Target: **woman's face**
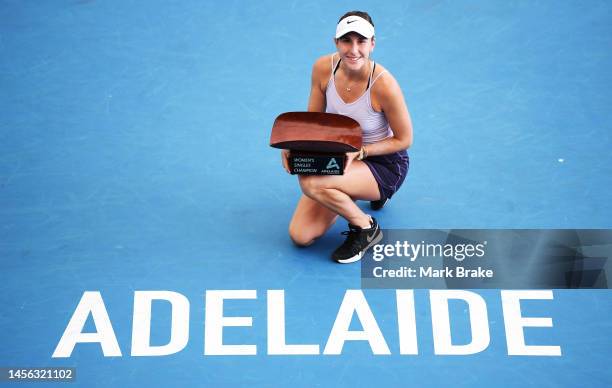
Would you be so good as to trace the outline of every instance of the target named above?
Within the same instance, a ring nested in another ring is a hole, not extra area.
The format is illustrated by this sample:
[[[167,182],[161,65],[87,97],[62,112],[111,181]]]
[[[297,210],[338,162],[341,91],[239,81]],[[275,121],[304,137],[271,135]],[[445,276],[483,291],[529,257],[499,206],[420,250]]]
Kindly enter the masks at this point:
[[[368,39],[356,33],[349,33],[336,40],[336,44],[337,50],[342,60],[349,70],[356,71],[361,70],[368,62],[370,55],[374,48],[375,44],[374,37]]]

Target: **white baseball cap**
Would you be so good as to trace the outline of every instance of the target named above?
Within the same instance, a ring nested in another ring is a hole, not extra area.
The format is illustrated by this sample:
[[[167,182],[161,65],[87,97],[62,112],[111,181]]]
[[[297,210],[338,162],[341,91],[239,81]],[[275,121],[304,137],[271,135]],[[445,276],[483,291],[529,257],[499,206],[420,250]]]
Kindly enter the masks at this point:
[[[335,38],[337,39],[350,32],[355,32],[363,36],[368,39],[374,36],[374,26],[365,19],[361,17],[357,16],[348,16],[341,20],[337,25]]]

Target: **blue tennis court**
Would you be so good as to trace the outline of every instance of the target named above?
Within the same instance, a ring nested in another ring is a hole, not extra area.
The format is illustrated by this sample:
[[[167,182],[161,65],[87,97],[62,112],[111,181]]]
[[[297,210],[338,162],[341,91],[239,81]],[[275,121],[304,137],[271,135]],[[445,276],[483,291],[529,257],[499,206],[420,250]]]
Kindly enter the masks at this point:
[[[561,347],[561,356],[509,356],[500,290],[472,290],[486,302],[491,343],[483,351],[463,357],[435,354],[429,290],[414,290],[418,354],[401,354],[395,290],[362,290],[391,354],[376,354],[367,340],[346,341],[340,354],[323,354],[347,290],[361,289],[360,265],[338,265],[329,258],[347,224],[341,220],[312,247],[301,249],[292,245],[286,230],[301,191],[295,178],[282,169],[279,151],[269,147],[270,129],[278,113],[306,110],[312,65],[317,57],[334,52],[333,36],[339,16],[352,9],[368,10],[377,25],[375,59],[391,71],[402,87],[414,123],[414,144],[409,151],[411,167],[403,187],[376,216],[384,229],[489,229],[612,229],[612,4],[605,1],[501,1],[283,2],[152,2],[79,0],[47,2],[0,0],[0,368],[74,367],[77,386],[433,386],[612,386],[612,295],[609,290],[553,290],[553,299],[522,302],[525,316],[552,318],[553,327],[525,329],[526,344]],[[177,342],[182,329],[189,337],[171,355],[135,356],[134,337],[140,338],[143,315],[134,313],[135,297],[145,291],[167,291],[178,303],[153,300],[150,330],[151,346]],[[237,290],[222,306],[224,317],[246,317],[223,329],[223,344],[248,346],[253,355],[206,355],[206,333],[216,290]],[[107,314],[88,316],[82,332],[106,331],[107,350],[99,343],[77,343],[67,357],[52,357],[84,294]],[[284,295],[285,343],[318,346],[316,354],[270,355],[270,339],[278,337],[268,304]],[[472,336],[465,305],[450,304],[453,342],[467,344]],[[363,322],[353,316],[350,330],[361,331]]]

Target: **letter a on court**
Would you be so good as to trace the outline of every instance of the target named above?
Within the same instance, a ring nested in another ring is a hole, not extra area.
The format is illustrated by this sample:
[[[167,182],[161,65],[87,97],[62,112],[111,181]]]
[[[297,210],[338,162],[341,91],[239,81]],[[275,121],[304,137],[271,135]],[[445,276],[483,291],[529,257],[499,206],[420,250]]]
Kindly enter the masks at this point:
[[[340,169],[340,167],[337,162],[335,158],[332,158],[329,162],[326,168],[326,169],[330,169],[334,168],[336,169]]]

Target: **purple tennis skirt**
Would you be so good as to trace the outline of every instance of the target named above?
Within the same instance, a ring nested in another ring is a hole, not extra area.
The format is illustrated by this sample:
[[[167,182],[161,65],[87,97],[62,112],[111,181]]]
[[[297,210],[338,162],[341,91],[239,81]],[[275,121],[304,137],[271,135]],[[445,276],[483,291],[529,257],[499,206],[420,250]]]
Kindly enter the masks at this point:
[[[402,184],[407,174],[409,165],[409,158],[406,151],[404,150],[393,154],[372,156],[365,159],[364,161],[370,169],[375,179],[378,183],[381,199],[391,198]]]

